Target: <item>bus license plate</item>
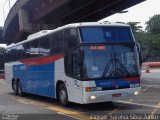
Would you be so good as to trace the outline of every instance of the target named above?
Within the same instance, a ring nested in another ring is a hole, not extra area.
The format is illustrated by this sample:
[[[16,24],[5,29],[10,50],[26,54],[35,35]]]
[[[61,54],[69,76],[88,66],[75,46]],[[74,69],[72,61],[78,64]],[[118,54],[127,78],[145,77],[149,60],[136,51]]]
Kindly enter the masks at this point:
[[[121,95],[121,93],[117,93],[119,94],[112,94],[112,97],[120,97]]]

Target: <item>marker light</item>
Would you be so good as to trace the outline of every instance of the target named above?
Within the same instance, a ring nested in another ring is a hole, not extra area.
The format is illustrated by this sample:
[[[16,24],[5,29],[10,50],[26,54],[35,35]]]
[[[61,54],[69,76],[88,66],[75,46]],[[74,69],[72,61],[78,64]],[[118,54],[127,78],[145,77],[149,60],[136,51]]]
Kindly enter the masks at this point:
[[[101,91],[103,89],[100,87],[86,87],[85,90],[86,92],[97,91]]]
[[[96,96],[91,96],[92,101],[93,100],[96,99]]]
[[[86,92],[90,92],[91,90],[91,88],[90,87],[86,87]]]

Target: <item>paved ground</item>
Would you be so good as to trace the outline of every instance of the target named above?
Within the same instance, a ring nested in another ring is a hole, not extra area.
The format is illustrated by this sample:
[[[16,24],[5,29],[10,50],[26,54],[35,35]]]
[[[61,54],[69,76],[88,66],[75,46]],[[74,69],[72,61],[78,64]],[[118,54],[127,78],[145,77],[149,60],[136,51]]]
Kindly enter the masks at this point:
[[[74,118],[64,115],[61,114],[56,111],[48,109],[46,107],[39,105],[34,105],[32,99],[27,99],[27,95],[26,98],[23,98],[16,96],[6,88],[6,85],[4,80],[0,80],[0,120],[37,120],[35,119],[40,120],[62,120],[60,119],[67,120],[74,120]],[[31,103],[26,103],[29,101]],[[32,104],[31,102],[32,100]],[[35,98],[36,100],[36,97]]]
[[[11,93],[11,92],[6,89],[5,85],[5,81],[0,81],[0,111],[3,115],[8,114],[12,114],[16,115],[19,114],[20,118],[22,114],[22,118],[18,119],[20,120],[31,120],[26,117],[31,117],[35,116],[39,118],[37,120],[43,119],[41,120],[49,120],[49,116],[52,119],[56,120],[65,119],[87,119],[85,120],[92,119],[97,119],[120,120],[124,120],[122,119],[128,120],[132,119],[133,120],[144,119],[153,120],[157,119],[158,120],[160,119],[160,79],[152,79],[142,78],[142,91],[140,95],[133,99],[131,99],[127,101],[118,101],[110,103],[91,104],[87,105],[81,105],[73,104],[68,108],[63,107],[55,100],[48,98],[30,95],[28,95],[24,97],[19,97],[12,94]],[[72,118],[70,117],[68,116],[72,116]]]

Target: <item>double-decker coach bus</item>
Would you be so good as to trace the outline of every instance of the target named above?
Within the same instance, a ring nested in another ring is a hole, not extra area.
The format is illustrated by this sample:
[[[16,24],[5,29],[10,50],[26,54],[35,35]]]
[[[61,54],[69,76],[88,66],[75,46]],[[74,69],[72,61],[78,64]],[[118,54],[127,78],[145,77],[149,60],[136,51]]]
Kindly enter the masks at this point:
[[[7,83],[14,92],[16,94],[21,96],[25,93],[27,93],[54,98],[59,100],[62,105],[68,105],[69,102],[72,102],[82,104],[92,103],[103,102],[126,99],[131,98],[139,92],[141,88],[140,87],[139,49],[134,39],[133,35],[129,26],[124,24],[116,23],[74,23],[76,24],[71,24],[55,29],[56,30],[43,31],[30,35],[27,39],[19,43],[13,44],[6,48],[5,76]]]

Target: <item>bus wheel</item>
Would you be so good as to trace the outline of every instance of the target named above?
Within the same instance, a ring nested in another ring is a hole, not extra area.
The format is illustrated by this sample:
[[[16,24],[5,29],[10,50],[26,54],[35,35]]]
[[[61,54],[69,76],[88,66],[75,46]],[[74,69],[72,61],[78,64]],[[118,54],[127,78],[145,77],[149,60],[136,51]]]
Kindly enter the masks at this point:
[[[18,81],[17,88],[18,94],[19,96],[23,96],[23,93],[21,83],[22,82]]]
[[[16,80],[13,80],[13,84],[12,82],[13,86],[13,91],[15,95],[18,95],[18,92]]]
[[[64,84],[61,84],[59,87],[59,100],[63,106],[68,106],[69,102],[68,101],[68,96],[66,88]]]

